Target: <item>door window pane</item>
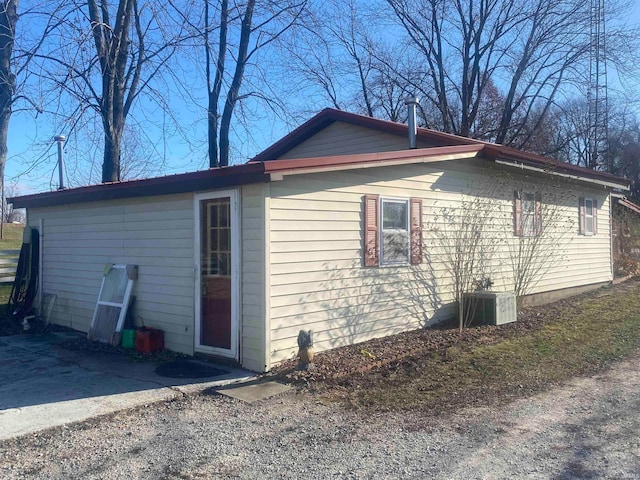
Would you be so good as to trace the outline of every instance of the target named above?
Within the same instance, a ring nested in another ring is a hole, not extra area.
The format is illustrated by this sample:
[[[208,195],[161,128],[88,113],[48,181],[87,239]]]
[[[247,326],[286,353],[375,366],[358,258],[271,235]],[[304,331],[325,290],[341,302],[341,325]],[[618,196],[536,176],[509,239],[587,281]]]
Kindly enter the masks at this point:
[[[222,199],[202,200],[201,205],[203,213],[202,236],[203,242],[203,246],[201,254],[202,274],[206,276],[230,276],[231,272],[231,246],[230,209],[230,198],[220,198]]]

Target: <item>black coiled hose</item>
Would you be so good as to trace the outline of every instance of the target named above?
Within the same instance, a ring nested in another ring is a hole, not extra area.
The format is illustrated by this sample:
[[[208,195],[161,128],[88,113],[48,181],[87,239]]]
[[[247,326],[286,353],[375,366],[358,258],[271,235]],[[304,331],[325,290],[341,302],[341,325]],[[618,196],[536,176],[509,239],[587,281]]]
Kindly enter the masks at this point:
[[[8,305],[9,317],[17,320],[21,320],[31,312],[33,303],[36,296],[38,285],[39,257],[39,233],[37,229],[31,229],[31,239],[30,243],[23,243],[20,253],[15,279],[9,299]]]

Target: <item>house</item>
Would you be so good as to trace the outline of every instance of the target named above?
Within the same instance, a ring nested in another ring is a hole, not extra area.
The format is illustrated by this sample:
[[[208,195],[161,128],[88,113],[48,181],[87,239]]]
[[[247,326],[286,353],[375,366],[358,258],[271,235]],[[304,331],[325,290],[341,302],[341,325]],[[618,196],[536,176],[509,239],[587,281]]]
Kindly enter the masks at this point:
[[[640,273],[640,206],[634,203],[617,191],[612,194],[612,246],[614,269],[614,276],[623,277]]]
[[[500,238],[492,254],[481,260],[497,291],[515,289],[509,253],[523,241],[538,241],[546,247],[536,252],[532,261],[538,267],[526,293],[534,297],[568,294],[610,282],[613,278],[610,225],[611,190],[629,188],[627,180],[505,147],[424,129],[417,129],[415,150],[407,147],[408,126],[326,108],[246,164],[163,177],[81,187],[12,198],[14,208],[27,208],[28,224],[41,232],[41,292],[57,295],[51,316],[53,323],[88,331],[105,264],[138,264],[138,277],[134,287],[136,318],[165,331],[165,347],[176,351],[226,357],[253,371],[267,371],[277,362],[295,356],[299,329],[312,329],[317,351],[413,329],[450,318],[455,310],[451,273],[444,258],[447,239],[454,239],[464,221],[481,218]],[[545,223],[543,216],[551,207],[554,221]],[[555,225],[547,238],[541,234],[550,223]]]

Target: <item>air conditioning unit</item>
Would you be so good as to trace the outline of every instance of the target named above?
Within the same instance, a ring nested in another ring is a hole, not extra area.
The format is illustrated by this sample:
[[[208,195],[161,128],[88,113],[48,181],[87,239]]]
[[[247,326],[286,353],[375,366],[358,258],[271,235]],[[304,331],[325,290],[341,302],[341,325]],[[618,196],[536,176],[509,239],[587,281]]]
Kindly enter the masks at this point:
[[[515,293],[509,292],[486,292],[475,292],[466,294],[464,300],[465,312],[469,312],[473,319],[473,323],[499,325],[514,322],[517,318]]]

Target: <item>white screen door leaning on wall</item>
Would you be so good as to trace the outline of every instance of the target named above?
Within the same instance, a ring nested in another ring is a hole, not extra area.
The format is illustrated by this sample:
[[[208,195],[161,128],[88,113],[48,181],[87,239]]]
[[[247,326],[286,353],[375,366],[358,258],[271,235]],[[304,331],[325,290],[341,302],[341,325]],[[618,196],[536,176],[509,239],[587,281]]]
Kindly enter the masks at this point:
[[[88,339],[118,345],[131,295],[133,283],[137,278],[137,265],[117,265],[105,265],[104,274],[98,299],[88,335]]]

